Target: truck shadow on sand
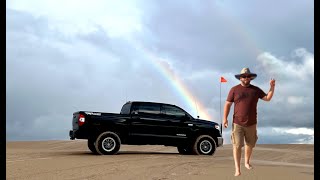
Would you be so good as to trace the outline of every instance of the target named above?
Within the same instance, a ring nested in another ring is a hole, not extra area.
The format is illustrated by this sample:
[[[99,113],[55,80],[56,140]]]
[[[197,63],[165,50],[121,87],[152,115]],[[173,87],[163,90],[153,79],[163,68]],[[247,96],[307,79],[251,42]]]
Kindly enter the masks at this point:
[[[128,155],[181,155],[181,154],[173,152],[167,152],[145,151],[119,151],[117,154],[113,155],[103,155],[106,156],[111,156]],[[78,151],[76,152],[65,152],[62,154],[67,155],[85,155],[100,156],[104,156],[102,155],[98,155],[93,153],[89,151]]]
[[[165,152],[149,151],[120,151],[116,154],[119,155],[127,154],[125,155],[132,154],[148,154],[146,155],[154,154],[169,155],[179,155],[179,153],[177,152]]]

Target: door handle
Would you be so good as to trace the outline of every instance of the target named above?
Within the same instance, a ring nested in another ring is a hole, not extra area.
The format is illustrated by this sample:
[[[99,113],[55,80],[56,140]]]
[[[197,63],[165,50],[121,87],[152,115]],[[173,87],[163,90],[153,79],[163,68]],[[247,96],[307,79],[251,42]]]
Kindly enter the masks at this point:
[[[193,126],[193,124],[192,123],[188,123],[188,126]]]

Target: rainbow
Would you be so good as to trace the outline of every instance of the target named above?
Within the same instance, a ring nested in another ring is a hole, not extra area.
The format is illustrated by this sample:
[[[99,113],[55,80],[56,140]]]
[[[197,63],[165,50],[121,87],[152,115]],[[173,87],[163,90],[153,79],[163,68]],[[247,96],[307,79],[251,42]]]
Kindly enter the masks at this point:
[[[160,70],[165,77],[167,77],[171,83],[172,85],[178,92],[182,97],[187,104],[191,107],[194,112],[196,112],[198,111],[200,117],[203,119],[211,120],[211,118],[207,111],[206,110],[205,106],[201,103],[201,101],[194,96],[183,83],[181,79],[162,61],[160,60],[158,60],[153,63],[157,64],[155,65],[160,68]]]
[[[201,103],[201,101],[194,96],[188,89],[184,84],[182,80],[172,71],[168,65],[165,60],[159,57],[139,43],[136,41],[132,40],[130,41],[134,46],[134,47],[143,52],[144,54],[160,72],[165,78],[169,80],[169,81],[173,87],[178,93],[182,98],[187,105],[191,108],[193,112],[197,112],[201,119],[212,120],[211,117],[206,110],[205,106]]]

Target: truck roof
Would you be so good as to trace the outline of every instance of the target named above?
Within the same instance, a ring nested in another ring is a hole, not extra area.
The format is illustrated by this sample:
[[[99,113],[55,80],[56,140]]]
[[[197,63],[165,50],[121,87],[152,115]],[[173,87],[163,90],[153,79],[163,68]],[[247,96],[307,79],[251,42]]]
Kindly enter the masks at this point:
[[[176,106],[178,105],[166,103],[157,102],[147,101],[128,101],[124,104],[137,103],[151,103],[158,104],[171,105]]]

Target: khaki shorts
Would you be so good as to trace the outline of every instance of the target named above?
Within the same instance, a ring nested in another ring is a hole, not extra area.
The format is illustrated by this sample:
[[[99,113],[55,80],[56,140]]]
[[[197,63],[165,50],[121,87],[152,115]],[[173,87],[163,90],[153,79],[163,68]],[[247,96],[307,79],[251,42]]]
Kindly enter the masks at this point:
[[[246,144],[247,145],[251,147],[255,147],[257,140],[258,140],[256,124],[248,127],[244,127],[234,123],[232,125],[232,129],[231,140],[232,144],[237,147],[243,147],[244,145],[244,140]]]

